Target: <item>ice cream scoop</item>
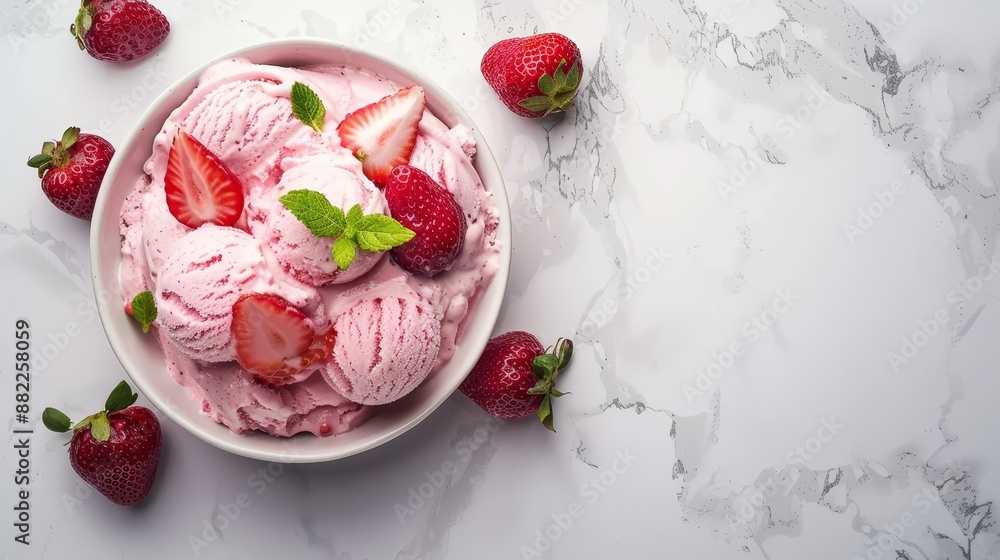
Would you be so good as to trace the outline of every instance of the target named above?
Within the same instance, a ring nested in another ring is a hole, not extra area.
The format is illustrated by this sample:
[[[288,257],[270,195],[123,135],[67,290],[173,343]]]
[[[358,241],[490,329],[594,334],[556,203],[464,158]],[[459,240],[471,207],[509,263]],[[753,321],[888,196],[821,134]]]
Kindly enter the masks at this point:
[[[338,336],[331,359],[324,371],[331,384],[352,401],[370,405],[378,405],[390,403],[406,395],[422,382],[432,370],[441,345],[441,317],[427,300],[401,282],[389,282],[370,290],[335,320],[334,327]]]
[[[272,200],[269,205],[272,209],[261,226],[250,222],[255,235],[264,240],[284,269],[301,282],[315,286],[347,283],[359,278],[374,267],[385,253],[359,250],[352,264],[342,271],[333,260],[330,253],[335,239],[314,236],[300,220],[278,202]],[[266,195],[276,199],[291,190],[302,189],[314,190],[324,195],[331,204],[346,211],[356,204],[360,204],[365,215],[386,213],[386,201],[380,190],[360,172],[360,163],[347,151],[342,149],[286,160],[282,177],[276,188]]]
[[[266,272],[266,264],[255,239],[245,232],[233,228],[206,226],[193,231],[177,242],[173,252],[164,264],[154,295],[159,314],[157,322],[170,338],[190,357],[204,362],[218,362],[234,360],[235,356],[231,343],[230,325],[233,305],[242,293],[250,291],[255,281]]]
[[[242,66],[236,74],[226,73],[228,63],[223,63],[206,75],[202,83],[192,96],[195,101],[181,122],[181,126],[226,162],[235,174],[248,183],[255,172],[259,174],[258,180],[263,179],[273,167],[279,156],[273,147],[286,143],[292,135],[303,132],[293,113],[292,105],[278,79],[264,67],[252,67]]]

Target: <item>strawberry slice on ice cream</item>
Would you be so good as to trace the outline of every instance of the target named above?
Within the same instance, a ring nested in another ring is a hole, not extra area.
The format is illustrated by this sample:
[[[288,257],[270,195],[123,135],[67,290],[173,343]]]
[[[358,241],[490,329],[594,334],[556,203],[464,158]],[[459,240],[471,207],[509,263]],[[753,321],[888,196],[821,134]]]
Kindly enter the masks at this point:
[[[278,385],[295,380],[297,374],[314,364],[329,359],[336,337],[332,328],[318,336],[310,319],[298,309],[279,296],[253,293],[244,295],[234,304],[231,329],[233,334],[237,359],[240,365],[264,382]]]
[[[241,181],[220,159],[200,142],[182,130],[178,130],[171,145],[165,177],[165,188],[167,203],[170,213],[181,223],[191,228],[196,228],[208,223],[223,226],[233,226],[239,219],[244,209],[244,195]]]
[[[418,124],[424,112],[426,101],[423,88],[415,86],[400,91],[349,114],[337,128],[343,145],[362,161],[363,171],[368,178],[380,185],[385,184],[391,171],[395,166],[408,163],[416,143]]]

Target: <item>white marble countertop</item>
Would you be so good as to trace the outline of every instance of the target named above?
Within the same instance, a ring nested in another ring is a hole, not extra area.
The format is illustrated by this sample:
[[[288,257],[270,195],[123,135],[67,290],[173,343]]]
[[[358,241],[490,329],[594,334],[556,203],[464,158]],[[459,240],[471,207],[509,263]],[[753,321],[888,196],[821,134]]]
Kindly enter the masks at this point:
[[[394,559],[635,558],[747,559],[1000,559],[995,503],[1000,496],[1000,409],[993,403],[1000,386],[1000,314],[997,249],[1000,172],[1000,4],[989,0],[359,0],[188,0],[158,3],[173,24],[170,38],[153,56],[121,68],[79,54],[67,31],[78,4],[72,0],[5,0],[0,9],[0,67],[11,86],[2,93],[8,113],[0,142],[5,194],[0,211],[0,421],[14,430],[13,328],[16,318],[30,319],[40,357],[31,384],[30,546],[15,543],[17,438],[2,449],[0,548],[5,558],[201,558]],[[100,403],[123,374],[92,308],[87,223],[67,217],[48,204],[24,160],[71,123],[120,143],[151,100],[173,81],[210,57],[266,38],[316,35],[365,47],[409,64],[450,90],[480,125],[505,175],[514,219],[514,266],[497,332],[528,329],[548,343],[568,334],[578,342],[575,359],[560,388],[573,393],[556,402],[556,435],[531,422],[496,422],[459,394],[411,432],[373,451],[334,463],[296,466],[256,462],[210,447],[164,418],[165,451],[152,496],[140,506],[120,509],[90,490],[68,466],[63,437],[46,433],[37,420],[44,405]],[[577,109],[561,118],[529,122],[506,112],[477,71],[483,51],[500,38],[556,30],[577,40],[586,70]]]

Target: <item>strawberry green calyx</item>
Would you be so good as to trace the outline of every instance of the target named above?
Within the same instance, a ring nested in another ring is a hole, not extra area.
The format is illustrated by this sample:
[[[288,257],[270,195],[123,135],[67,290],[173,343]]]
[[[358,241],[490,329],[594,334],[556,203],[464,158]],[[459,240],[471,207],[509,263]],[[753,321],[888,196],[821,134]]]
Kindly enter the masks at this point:
[[[69,430],[72,424],[70,419],[65,414],[54,408],[49,407],[44,409],[42,416],[43,424],[50,430],[59,433],[64,433]]]
[[[110,439],[110,424],[108,420],[106,410],[87,417],[72,428],[74,432],[80,429],[89,428],[92,436],[97,440],[103,442]]]
[[[112,391],[105,404],[105,410],[89,416],[74,425],[66,415],[57,409],[49,407],[44,410],[42,416],[43,424],[52,431],[59,433],[70,431],[71,425],[74,432],[80,429],[89,428],[92,436],[100,442],[108,441],[111,435],[108,414],[127,408],[136,402],[138,395],[132,391],[127,382],[121,381]]]
[[[92,26],[93,22],[93,18],[96,13],[96,7],[93,5],[98,2],[95,0],[83,0],[80,9],[72,25],[71,23],[70,31],[78,43],[80,50],[85,50],[85,45],[83,39]]]
[[[30,158],[26,164],[30,167],[38,169],[38,175],[40,179],[48,169],[65,167],[69,162],[70,158],[69,149],[77,142],[80,132],[80,128],[76,127],[70,127],[64,133],[62,139],[58,143],[54,142],[44,142],[41,153]]]
[[[567,339],[559,339],[553,350],[548,353],[536,356],[532,362],[532,370],[539,379],[534,387],[526,392],[531,395],[544,395],[537,414],[540,420],[547,429],[554,432],[552,410],[552,398],[560,397],[566,394],[555,389],[555,382],[559,372],[568,366],[573,352],[573,343]]]
[[[115,412],[127,408],[136,402],[138,397],[137,393],[134,393],[126,381],[123,380],[113,389],[105,403],[106,412]]]
[[[538,86],[543,95],[531,97],[520,102],[519,105],[530,111],[537,112],[543,112],[542,116],[546,116],[553,112],[568,111],[576,105],[573,100],[580,82],[580,65],[578,60],[574,62],[568,73],[564,69],[567,62],[564,58],[558,65],[552,75],[544,74],[539,78]]]
[[[127,382],[121,381],[112,391],[105,403],[105,410],[90,416],[86,418],[74,426],[74,431],[89,426],[92,436],[97,440],[102,442],[110,440],[110,425],[107,414],[127,408],[136,402],[138,395],[132,391]]]

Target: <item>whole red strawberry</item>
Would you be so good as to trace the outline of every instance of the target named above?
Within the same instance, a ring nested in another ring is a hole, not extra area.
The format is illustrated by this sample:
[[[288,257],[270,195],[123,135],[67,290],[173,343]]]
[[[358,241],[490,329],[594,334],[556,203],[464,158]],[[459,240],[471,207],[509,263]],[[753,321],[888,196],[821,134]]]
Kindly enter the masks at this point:
[[[481,72],[489,84],[508,108],[514,113],[524,117],[535,118],[542,117],[554,112],[570,110],[574,105],[573,99],[579,85],[582,71],[580,51],[576,44],[566,36],[556,33],[545,33],[528,37],[502,40],[488,49],[481,62]]]
[[[555,390],[555,381],[558,373],[568,365],[572,356],[573,346],[571,341],[562,338],[556,344],[554,353],[547,353],[534,335],[521,331],[512,331],[493,338],[487,343],[485,350],[468,376],[460,386],[459,390],[490,414],[502,418],[520,418],[536,413],[546,428],[554,432],[551,399],[565,394]]]
[[[158,418],[148,409],[141,406],[132,406],[138,397],[123,380],[108,397],[104,411],[90,416],[73,426],[74,431],[69,448],[70,461],[73,468],[85,481],[114,503],[126,506],[139,502],[148,494],[154,481],[159,459],[162,438]],[[42,416],[43,422],[50,430],[62,433],[70,430],[71,421],[65,414],[53,408],[45,408]]]
[[[169,23],[164,15],[155,7],[143,0],[83,0],[75,22],[71,26],[71,31],[78,43],[81,50],[86,49],[91,56],[99,60],[116,63],[127,62],[144,56],[164,41],[170,30]]]
[[[450,268],[457,258],[463,246],[467,228],[465,215],[451,193],[420,169],[404,164],[393,168],[385,185],[384,192],[391,216],[405,227],[415,232],[414,237],[402,245],[391,250],[392,257],[399,266],[413,274],[432,277]]]
[[[27,163],[30,167],[38,169],[38,174],[42,181],[42,189],[50,201],[60,210],[76,217],[87,220],[91,220],[98,191],[115,150],[109,142],[99,136],[80,132],[80,128],[72,127],[65,131],[61,141],[43,143],[42,153],[30,158]]]

